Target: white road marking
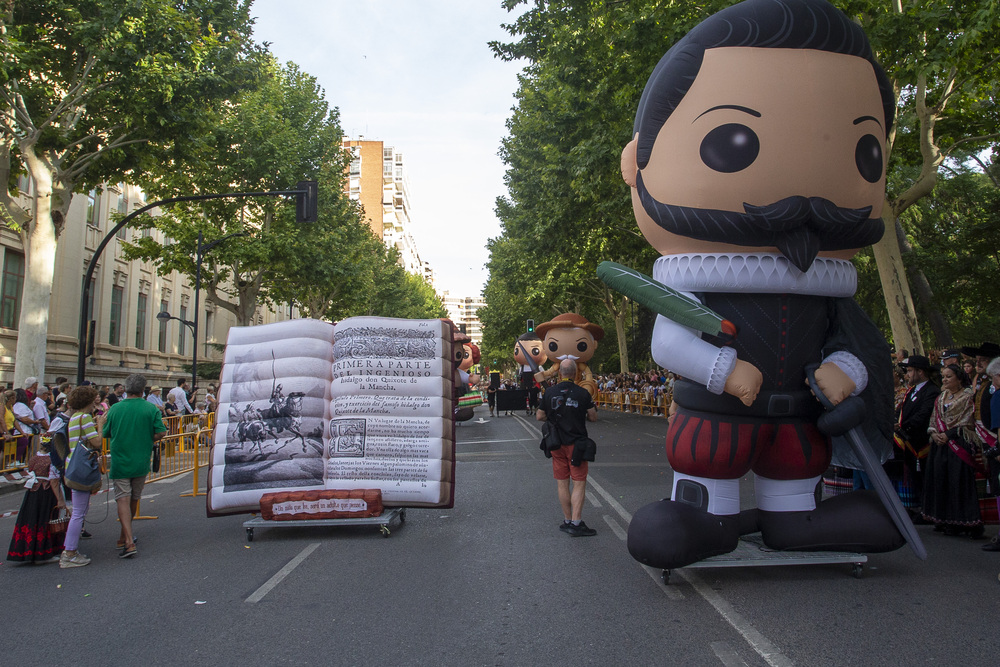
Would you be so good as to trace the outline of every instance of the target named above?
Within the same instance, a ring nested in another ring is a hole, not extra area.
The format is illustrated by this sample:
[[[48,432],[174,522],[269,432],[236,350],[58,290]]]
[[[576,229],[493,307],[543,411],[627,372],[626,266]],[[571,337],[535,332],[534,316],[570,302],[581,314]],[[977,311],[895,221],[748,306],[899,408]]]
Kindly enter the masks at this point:
[[[710,645],[713,651],[725,667],[746,667],[746,662],[741,659],[734,647],[727,642],[718,641],[720,642],[712,642]]]
[[[662,579],[662,570],[645,565],[641,565],[657,586],[668,599],[675,601],[685,600],[685,596],[677,586],[664,583]]]
[[[275,587],[312,553],[315,549],[319,547],[321,543],[313,543],[308,546],[245,600],[248,603],[257,603],[269,592]]]
[[[689,583],[750,645],[771,667],[791,667],[794,663],[780,652],[777,647],[759,632],[726,601],[706,584],[692,571],[678,569],[672,571],[672,576],[679,576]],[[599,484],[590,476],[587,484],[594,488],[628,525],[633,517]],[[683,595],[679,598],[674,596],[679,592],[673,587],[662,583],[661,576],[662,570],[643,566],[670,599],[683,599]]]
[[[680,569],[671,572],[684,579],[704,598],[714,607],[717,611],[750,645],[771,667],[792,667],[795,663],[781,653],[779,649],[737,612],[730,603],[725,600],[710,587],[703,582],[699,576],[692,571]]]
[[[493,444],[511,443],[515,443],[533,440],[533,438],[525,438],[523,439],[515,439],[493,440],[470,440],[466,441],[464,440],[457,444],[464,445]]]
[[[620,540],[624,542],[627,538],[627,533],[618,523],[613,517],[604,513],[603,517],[605,521]]]
[[[188,471],[190,472],[183,473],[173,477],[156,480],[149,483],[166,484],[171,484],[183,479],[187,478],[188,476],[192,475],[193,471]]]
[[[585,496],[588,502],[595,508],[602,508],[603,506],[599,500],[592,494],[589,494]]]

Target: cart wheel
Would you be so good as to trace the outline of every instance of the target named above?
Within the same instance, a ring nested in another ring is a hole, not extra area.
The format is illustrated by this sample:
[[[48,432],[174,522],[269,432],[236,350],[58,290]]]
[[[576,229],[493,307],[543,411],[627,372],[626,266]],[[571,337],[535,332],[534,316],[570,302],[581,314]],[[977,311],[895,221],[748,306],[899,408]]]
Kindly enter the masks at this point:
[[[247,528],[246,529],[246,533],[247,541],[252,542],[254,537],[254,529],[251,527]]]
[[[863,563],[854,563],[852,569],[852,573],[854,577],[858,579],[862,578],[864,567]]]
[[[380,529],[384,538],[388,538],[390,536],[391,532],[387,525],[383,524],[381,526],[380,524]]]
[[[406,519],[406,512],[405,508],[400,511],[399,517],[400,521],[401,524],[405,523]]]
[[[671,569],[664,569],[661,573],[661,581],[666,585],[670,584]]]

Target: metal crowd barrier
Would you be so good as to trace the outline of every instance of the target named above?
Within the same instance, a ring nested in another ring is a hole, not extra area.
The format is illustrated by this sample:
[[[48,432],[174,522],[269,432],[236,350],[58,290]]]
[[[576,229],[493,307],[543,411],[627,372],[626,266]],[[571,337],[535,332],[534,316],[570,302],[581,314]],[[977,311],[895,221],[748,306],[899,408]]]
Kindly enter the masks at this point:
[[[146,481],[153,481],[168,478],[194,470],[196,461],[199,467],[208,463],[216,417],[216,413],[186,415],[164,418],[164,424],[167,428],[167,435],[160,441],[161,451],[161,463],[159,471],[148,476]],[[6,434],[3,438],[3,455],[0,461],[0,473],[17,472],[21,470],[22,466],[15,466],[17,439]],[[30,443],[24,458],[29,458],[35,451],[36,443]],[[105,439],[103,445],[104,454],[109,454],[109,441]]]
[[[607,391],[599,391],[596,402],[599,408],[608,409],[629,413],[666,417],[673,395],[667,390],[662,390],[655,398],[649,397],[643,392]]]

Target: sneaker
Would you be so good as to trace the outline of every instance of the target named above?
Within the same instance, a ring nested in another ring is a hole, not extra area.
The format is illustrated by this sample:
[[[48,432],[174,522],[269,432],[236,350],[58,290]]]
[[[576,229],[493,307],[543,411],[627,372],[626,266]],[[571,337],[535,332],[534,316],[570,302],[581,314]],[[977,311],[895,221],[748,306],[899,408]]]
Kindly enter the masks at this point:
[[[84,530],[83,530],[80,537],[83,539],[91,539],[93,536],[88,531]]]
[[[60,557],[59,564],[61,569],[84,566],[88,565],[91,561],[91,559],[82,553],[77,552],[71,556],[69,556],[69,552],[64,551]]]
[[[988,543],[983,545],[982,548],[984,551],[993,552],[1000,552],[1000,536],[995,537]]]
[[[582,520],[579,525],[572,524],[567,528],[565,532],[572,537],[589,536],[594,536],[598,533],[596,530],[588,527]]]
[[[124,548],[119,555],[119,558],[124,559],[133,557],[137,555],[137,550],[135,545],[133,543],[133,546]]]
[[[564,532],[568,532],[573,523],[565,521],[560,524],[559,529],[559,530]]]

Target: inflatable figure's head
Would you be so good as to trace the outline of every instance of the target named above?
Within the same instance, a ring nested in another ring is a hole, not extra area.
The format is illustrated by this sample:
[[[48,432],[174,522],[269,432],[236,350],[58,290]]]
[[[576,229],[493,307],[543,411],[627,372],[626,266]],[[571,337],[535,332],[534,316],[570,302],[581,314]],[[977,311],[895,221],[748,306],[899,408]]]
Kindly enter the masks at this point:
[[[473,343],[466,343],[463,347],[463,359],[458,368],[463,371],[468,371],[469,369],[480,361],[481,355],[479,348]]]
[[[817,255],[846,258],[882,237],[881,211],[885,195],[886,139],[892,124],[895,104],[891,83],[872,55],[870,44],[860,27],[825,0],[747,0],[710,16],[674,45],[660,60],[646,84],[636,115],[632,139],[622,154],[622,176],[632,188],[633,209],[643,235],[662,255],[696,252],[778,252],[805,272]]]
[[[539,366],[543,366],[547,359],[547,355],[543,349],[541,339],[534,332],[522,334],[514,346],[514,356],[516,363],[520,366],[530,366],[530,363],[522,350],[527,351],[528,356]]]
[[[536,331],[543,339],[543,349],[549,360],[563,360],[568,358],[578,361],[587,362],[592,358],[597,348],[597,342],[603,338],[604,332],[601,327],[588,321],[585,317],[574,313],[566,313],[558,316],[552,320],[537,326]]]

